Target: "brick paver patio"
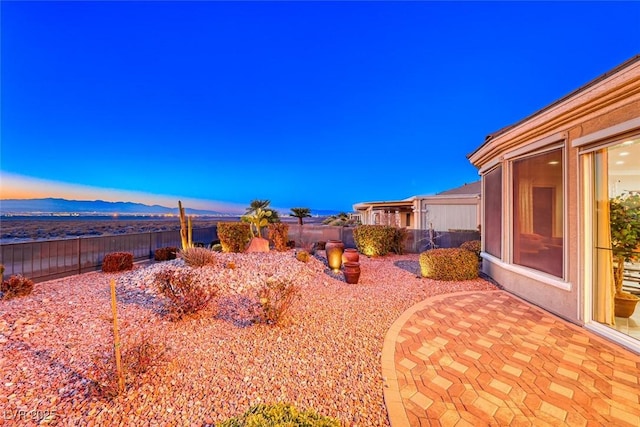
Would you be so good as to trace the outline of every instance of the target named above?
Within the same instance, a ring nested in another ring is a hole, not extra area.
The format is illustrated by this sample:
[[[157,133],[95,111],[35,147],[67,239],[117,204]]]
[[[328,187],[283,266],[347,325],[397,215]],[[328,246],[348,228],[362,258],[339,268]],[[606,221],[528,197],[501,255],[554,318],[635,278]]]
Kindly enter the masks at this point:
[[[430,298],[410,308],[393,324],[386,337],[383,350],[382,367],[385,384],[384,395],[392,427],[411,426],[640,426],[640,357],[589,332],[521,300],[504,291],[457,293]]]

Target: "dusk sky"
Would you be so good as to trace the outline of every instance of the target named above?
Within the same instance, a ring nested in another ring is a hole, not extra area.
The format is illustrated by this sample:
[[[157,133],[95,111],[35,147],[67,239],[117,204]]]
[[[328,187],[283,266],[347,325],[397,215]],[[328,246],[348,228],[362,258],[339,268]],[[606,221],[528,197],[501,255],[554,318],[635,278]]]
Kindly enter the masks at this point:
[[[356,202],[400,199],[447,190],[478,179],[477,171],[466,158],[492,132],[523,119],[611,69],[640,52],[640,2],[302,2],[1,2],[1,93],[0,198],[56,197],[131,201],[175,207],[179,198],[194,208],[244,208],[252,199],[269,199],[276,208],[303,207],[349,211]]]

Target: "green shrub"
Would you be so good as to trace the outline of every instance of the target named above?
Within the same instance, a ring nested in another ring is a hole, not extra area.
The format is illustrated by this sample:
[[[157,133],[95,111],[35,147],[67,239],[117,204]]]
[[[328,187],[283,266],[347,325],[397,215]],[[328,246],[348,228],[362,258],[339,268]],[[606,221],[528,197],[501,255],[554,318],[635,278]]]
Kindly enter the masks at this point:
[[[279,324],[283,319],[286,313],[290,308],[296,298],[299,297],[299,288],[294,284],[287,280],[280,280],[270,277],[262,287],[258,290],[257,294],[259,300],[260,310],[258,317],[258,321],[269,324]]]
[[[310,257],[310,255],[307,251],[303,250],[300,251],[296,253],[296,258],[298,261],[305,262],[305,263],[309,261]]]
[[[117,272],[129,270],[133,269],[133,254],[125,252],[115,252],[106,255],[103,261],[102,266],[102,272]]]
[[[8,280],[3,280],[0,284],[0,299],[8,300],[16,297],[28,295],[32,292],[34,286],[34,282],[30,279],[21,275],[11,275]]]
[[[175,269],[169,268],[156,273],[154,278],[154,282],[160,293],[169,299],[168,309],[170,317],[177,320],[186,315],[198,312],[207,306],[216,293],[216,288],[206,288],[198,283],[195,277],[194,270],[188,269]]]
[[[306,410],[300,410],[290,404],[279,403],[275,404],[261,404],[253,406],[240,416],[229,419],[221,423],[217,424],[217,427],[290,427],[294,426],[305,427],[340,427],[340,422],[336,419],[318,414],[316,411],[310,409]]]
[[[268,238],[273,242],[274,246],[277,251],[283,252],[288,250],[288,234],[289,226],[288,224],[279,222],[280,223],[272,223],[268,224]]]
[[[214,251],[201,247],[190,247],[185,250],[181,251],[181,256],[187,265],[191,267],[202,267],[208,265],[215,265],[216,260]]]
[[[353,234],[356,245],[360,253],[369,256],[382,256],[387,254],[394,249],[394,244],[398,238],[396,238],[397,228],[389,226],[379,225],[362,225],[355,228]]]
[[[247,244],[251,237],[250,223],[236,222],[218,222],[217,229],[218,237],[221,243],[223,252],[232,252],[236,253],[243,252]]]
[[[479,261],[482,259],[480,255],[481,251],[481,241],[479,240],[470,240],[472,241],[467,241],[462,243],[459,248],[465,249],[474,253],[477,257]]]
[[[222,252],[222,245],[219,243],[212,245],[211,250],[215,251],[216,252]]]
[[[154,254],[154,260],[157,261],[164,261],[176,259],[178,249],[175,247],[163,247],[165,248],[160,248],[155,251]]]
[[[420,254],[419,260],[422,276],[433,279],[438,280],[456,281],[473,279],[478,277],[478,261],[475,254],[465,249],[457,248],[450,248],[448,249],[434,249],[426,251]]]

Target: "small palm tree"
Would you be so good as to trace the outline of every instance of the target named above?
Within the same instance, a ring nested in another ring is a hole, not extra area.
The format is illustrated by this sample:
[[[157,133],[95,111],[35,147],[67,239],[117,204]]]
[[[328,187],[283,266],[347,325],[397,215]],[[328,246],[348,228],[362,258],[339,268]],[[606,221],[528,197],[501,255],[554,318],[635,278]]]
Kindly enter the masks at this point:
[[[299,218],[298,219],[298,221],[299,225],[303,225],[303,218],[307,217],[311,217],[310,210],[309,208],[299,207],[297,208],[291,208],[291,216]]]
[[[258,209],[266,210],[270,203],[270,200],[262,200],[256,199],[251,201],[250,206],[251,207],[246,208],[246,214],[251,214],[255,213]]]
[[[246,215],[251,215],[255,214],[258,210],[267,211],[271,212],[271,215],[266,217],[269,224],[270,223],[276,223],[281,222],[279,215],[277,211],[269,208],[270,200],[262,200],[256,199],[251,201],[250,206],[246,210]]]

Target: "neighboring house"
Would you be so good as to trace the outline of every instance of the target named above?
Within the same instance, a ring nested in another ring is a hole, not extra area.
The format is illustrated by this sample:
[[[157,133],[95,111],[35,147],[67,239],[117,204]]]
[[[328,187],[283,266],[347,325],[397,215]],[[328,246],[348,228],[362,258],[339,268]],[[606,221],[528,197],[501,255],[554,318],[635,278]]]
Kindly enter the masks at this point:
[[[356,214],[351,214],[358,217],[362,224],[374,224],[389,225],[416,230],[425,230],[432,229],[436,231],[463,230],[477,230],[481,222],[480,218],[481,180],[460,187],[432,195],[413,196],[406,199],[394,201],[364,202],[353,205]]]
[[[609,199],[630,191],[640,191],[640,54],[566,96],[517,123],[489,135],[481,146],[467,157],[478,168],[483,182],[483,270],[509,291],[568,320],[581,325],[640,354],[640,307],[630,318],[616,317],[611,262]],[[639,264],[628,264],[629,269],[637,268]]]

